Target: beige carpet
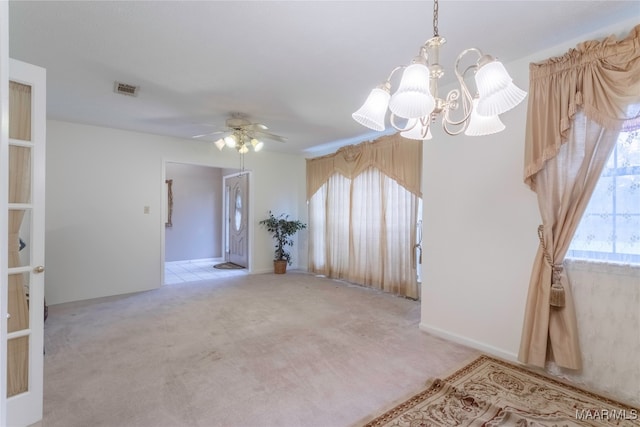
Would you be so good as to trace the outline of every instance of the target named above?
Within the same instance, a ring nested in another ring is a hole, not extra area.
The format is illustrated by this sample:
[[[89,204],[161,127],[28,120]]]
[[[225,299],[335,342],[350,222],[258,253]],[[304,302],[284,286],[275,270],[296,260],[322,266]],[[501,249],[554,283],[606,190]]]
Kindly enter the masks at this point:
[[[298,426],[343,427],[357,424],[362,419],[424,385],[425,379],[439,376],[477,355],[475,351],[431,336],[418,330],[421,303],[303,273],[289,272],[284,275],[249,275],[165,286],[154,291],[51,306],[45,328],[44,420],[37,425],[48,427],[148,427],[212,426],[241,427]]]
[[[640,426],[640,410],[573,387],[508,363],[486,356],[482,356],[443,380],[437,379],[425,390],[367,423],[365,427],[393,427],[488,426],[558,427],[563,426]]]

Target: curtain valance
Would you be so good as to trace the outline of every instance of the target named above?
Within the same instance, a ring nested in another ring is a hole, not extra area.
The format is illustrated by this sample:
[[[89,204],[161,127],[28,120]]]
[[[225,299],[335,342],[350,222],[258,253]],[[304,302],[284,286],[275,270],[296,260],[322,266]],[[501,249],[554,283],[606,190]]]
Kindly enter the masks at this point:
[[[535,190],[535,174],[543,168],[545,162],[557,155],[562,144],[566,142],[572,119],[578,110],[582,109],[587,117],[608,129],[627,130],[640,127],[640,40],[640,25],[635,27],[625,39],[619,41],[613,36],[601,41],[587,41],[568,51],[565,55],[530,64],[530,82],[525,149],[525,162],[524,181]],[[637,108],[628,109],[629,104]]]
[[[356,177],[369,167],[374,167],[380,170],[386,175],[394,179],[410,192],[421,198],[420,172],[422,161],[422,141],[406,139],[397,134],[388,136],[384,136],[374,141],[343,147],[333,154],[316,158],[307,159],[307,199],[309,200],[315,193],[329,178],[333,174],[337,172],[350,179]]]

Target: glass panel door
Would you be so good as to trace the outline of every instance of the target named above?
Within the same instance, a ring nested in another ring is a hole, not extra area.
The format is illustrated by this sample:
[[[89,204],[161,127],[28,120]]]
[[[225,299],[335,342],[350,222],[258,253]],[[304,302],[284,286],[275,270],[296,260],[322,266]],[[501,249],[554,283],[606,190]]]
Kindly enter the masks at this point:
[[[28,391],[28,357],[29,337],[28,284],[25,280],[25,272],[21,271],[23,262],[29,262],[29,250],[23,251],[21,231],[30,230],[29,221],[24,221],[31,209],[31,119],[31,86],[11,81],[9,93],[9,135],[10,139],[9,154],[9,189],[8,260],[9,275],[8,286],[8,330],[9,338],[7,345],[7,398]]]
[[[7,375],[6,380],[7,424],[13,426],[27,426],[42,419],[43,375],[44,275],[44,214],[45,69],[10,59],[9,106],[8,194],[8,230],[7,288],[3,290],[7,296]]]

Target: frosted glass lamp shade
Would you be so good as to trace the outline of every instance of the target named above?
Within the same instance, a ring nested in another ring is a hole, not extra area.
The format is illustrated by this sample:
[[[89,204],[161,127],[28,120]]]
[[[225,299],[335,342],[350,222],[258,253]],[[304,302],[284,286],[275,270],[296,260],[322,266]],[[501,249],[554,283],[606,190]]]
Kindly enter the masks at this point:
[[[405,138],[409,139],[420,140],[428,140],[432,139],[432,135],[430,131],[430,126],[428,127],[424,126],[422,123],[426,122],[426,120],[420,119],[412,119],[408,125],[415,124],[412,128],[406,131],[401,132],[400,135]],[[426,134],[424,133],[426,129]]]
[[[224,140],[227,147],[231,148],[235,148],[237,141],[235,135],[232,135],[225,137]]]
[[[478,113],[482,115],[493,116],[501,114],[515,107],[526,97],[527,93],[516,86],[512,83],[509,83],[505,89],[487,96],[480,98],[478,105]]]
[[[505,129],[505,125],[501,121],[498,115],[492,116],[483,116],[477,113],[478,98],[473,99],[473,105],[469,123],[464,133],[465,135],[472,136],[479,136],[488,135],[500,132]]]
[[[427,66],[419,63],[415,63],[408,66],[404,71],[398,89],[391,97],[389,104],[389,109],[398,117],[409,119],[416,119],[427,116],[432,112],[435,106],[435,100],[430,92],[430,74]]]
[[[352,114],[353,119],[357,122],[366,127],[376,131],[381,131],[385,130],[385,117],[389,103],[390,95],[388,91],[387,91],[378,87],[372,90],[361,108]]]
[[[222,150],[226,144],[224,140],[223,139],[219,139],[214,142],[214,143],[217,148],[221,151],[223,151]]]
[[[481,66],[477,71],[475,77],[476,85],[479,94],[478,113],[484,116],[495,116],[503,113],[515,107],[525,98],[527,93],[513,84],[512,79],[501,62],[497,61],[493,61]]]
[[[255,152],[258,152],[263,148],[264,144],[263,142],[253,138],[251,141],[251,143],[253,147]]]
[[[238,148],[239,153],[244,154],[248,152],[249,151],[248,147],[244,144]]]

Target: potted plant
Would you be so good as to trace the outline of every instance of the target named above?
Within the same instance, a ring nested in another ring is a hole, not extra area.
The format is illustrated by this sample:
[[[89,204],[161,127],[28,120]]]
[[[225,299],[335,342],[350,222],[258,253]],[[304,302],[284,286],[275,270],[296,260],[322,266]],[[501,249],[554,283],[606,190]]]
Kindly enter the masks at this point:
[[[293,245],[293,241],[292,236],[299,230],[306,228],[307,225],[297,220],[289,220],[289,215],[282,214],[275,216],[269,210],[269,217],[259,222],[260,225],[263,225],[276,241],[274,256],[274,270],[275,274],[285,274],[287,264],[291,265],[291,256],[286,247]]]

